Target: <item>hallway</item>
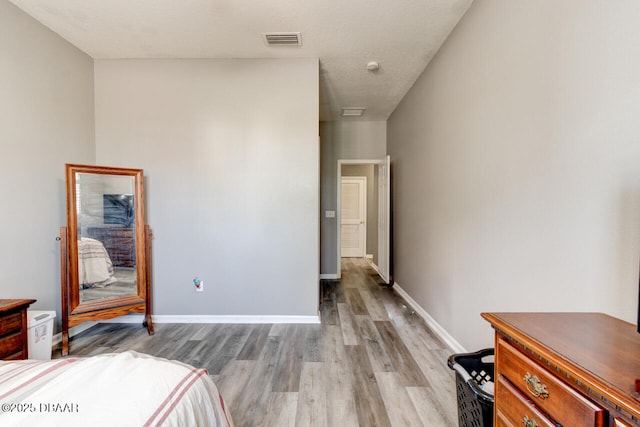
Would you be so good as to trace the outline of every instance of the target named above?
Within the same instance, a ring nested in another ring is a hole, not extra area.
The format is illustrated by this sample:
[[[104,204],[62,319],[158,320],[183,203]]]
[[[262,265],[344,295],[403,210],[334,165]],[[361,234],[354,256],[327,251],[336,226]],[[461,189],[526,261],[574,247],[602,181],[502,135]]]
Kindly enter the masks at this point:
[[[457,426],[457,410],[454,377],[446,365],[446,359],[452,352],[426,325],[424,321],[409,307],[401,296],[391,288],[379,285],[383,282],[366,260],[355,258],[342,258],[342,279],[338,282],[328,282],[323,285],[322,312],[322,324],[328,330],[333,324],[340,328],[345,351],[348,357],[347,365],[358,368],[352,371],[355,388],[361,390],[355,394],[356,410],[361,425],[387,425],[386,420],[393,425]],[[376,412],[385,409],[377,418],[364,421],[367,411]]]

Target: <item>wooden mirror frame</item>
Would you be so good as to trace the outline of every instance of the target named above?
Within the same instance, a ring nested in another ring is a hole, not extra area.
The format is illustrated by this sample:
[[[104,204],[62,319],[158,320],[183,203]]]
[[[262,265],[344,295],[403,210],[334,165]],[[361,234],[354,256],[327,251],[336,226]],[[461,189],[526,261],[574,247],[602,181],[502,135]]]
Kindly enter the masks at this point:
[[[144,196],[143,169],[138,169],[66,164],[67,212],[67,227],[62,227],[60,231],[62,294],[62,356],[69,355],[69,328],[87,321],[96,321],[109,319],[131,313],[145,313],[143,324],[147,328],[150,335],[154,334],[151,316],[150,291],[150,229],[144,220]],[[131,176],[134,180],[134,186],[135,244],[137,291],[135,295],[120,296],[85,302],[81,302],[78,266],[78,216],[76,188],[78,173],[93,174],[109,176]]]

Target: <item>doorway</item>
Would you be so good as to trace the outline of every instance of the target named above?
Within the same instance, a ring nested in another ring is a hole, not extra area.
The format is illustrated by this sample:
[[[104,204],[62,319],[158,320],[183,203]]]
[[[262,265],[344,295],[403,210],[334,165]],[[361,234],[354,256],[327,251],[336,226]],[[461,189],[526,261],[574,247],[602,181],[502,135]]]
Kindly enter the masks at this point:
[[[341,183],[341,234],[340,238],[341,246],[341,257],[347,257],[364,258],[367,254],[367,225],[368,227],[367,215],[368,189],[366,176],[346,176],[344,168]]]
[[[368,186],[374,195],[374,204],[369,197],[367,205],[374,208],[367,211],[369,219],[365,240],[365,254],[386,284],[390,284],[390,163],[390,157],[386,155],[385,159],[361,160],[338,160],[337,175],[337,262],[338,269],[337,274],[339,279],[341,274],[342,244],[342,189],[343,167],[347,168],[351,166],[368,166],[373,171]],[[349,173],[345,168],[345,175]],[[351,172],[351,174],[359,174]]]

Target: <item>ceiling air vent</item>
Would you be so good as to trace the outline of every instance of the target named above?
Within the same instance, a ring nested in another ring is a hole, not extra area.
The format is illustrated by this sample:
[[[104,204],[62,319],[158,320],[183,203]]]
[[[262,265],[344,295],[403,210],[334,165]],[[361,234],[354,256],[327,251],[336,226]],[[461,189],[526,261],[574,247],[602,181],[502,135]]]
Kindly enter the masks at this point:
[[[366,109],[363,107],[342,107],[342,111],[341,116],[344,117],[361,117],[363,116]]]
[[[265,41],[268,46],[302,46],[301,36],[301,32],[272,32],[270,33],[263,33]]]

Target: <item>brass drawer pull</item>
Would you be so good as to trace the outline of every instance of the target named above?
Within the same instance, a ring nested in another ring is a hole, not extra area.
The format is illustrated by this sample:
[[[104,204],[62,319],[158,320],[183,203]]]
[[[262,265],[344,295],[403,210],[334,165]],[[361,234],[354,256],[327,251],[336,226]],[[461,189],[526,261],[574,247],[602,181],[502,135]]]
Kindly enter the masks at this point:
[[[531,419],[527,416],[525,415],[523,419],[523,423],[525,427],[538,427],[538,425],[535,419],[531,418]]]
[[[527,372],[524,379],[526,386],[530,393],[539,398],[544,399],[549,397],[549,393],[547,392],[546,385],[542,384],[539,379],[536,375],[532,376],[531,374]]]

